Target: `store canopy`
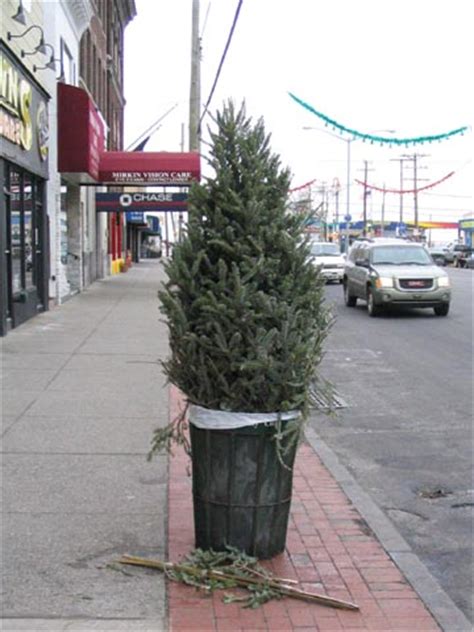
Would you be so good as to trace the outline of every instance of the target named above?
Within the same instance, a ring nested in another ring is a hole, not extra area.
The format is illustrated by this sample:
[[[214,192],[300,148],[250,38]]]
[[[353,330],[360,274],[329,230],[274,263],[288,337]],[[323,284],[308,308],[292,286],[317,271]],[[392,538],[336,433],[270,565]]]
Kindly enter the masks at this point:
[[[192,182],[200,180],[200,157],[198,152],[179,152],[105,151],[105,123],[87,92],[81,88],[58,82],[58,170],[64,178],[78,184],[98,184],[152,186],[189,186]]]

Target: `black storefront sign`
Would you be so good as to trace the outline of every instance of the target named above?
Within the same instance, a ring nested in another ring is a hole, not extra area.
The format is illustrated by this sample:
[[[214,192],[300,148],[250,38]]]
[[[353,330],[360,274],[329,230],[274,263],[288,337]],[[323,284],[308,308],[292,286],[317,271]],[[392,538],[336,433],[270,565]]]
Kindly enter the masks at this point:
[[[188,193],[150,192],[124,192],[122,193],[96,193],[96,211],[102,212],[182,212],[187,210],[187,205]]]

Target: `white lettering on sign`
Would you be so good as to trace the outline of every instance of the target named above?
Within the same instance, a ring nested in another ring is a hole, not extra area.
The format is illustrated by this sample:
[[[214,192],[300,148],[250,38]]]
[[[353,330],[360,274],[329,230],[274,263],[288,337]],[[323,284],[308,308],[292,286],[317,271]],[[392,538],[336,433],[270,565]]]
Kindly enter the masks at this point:
[[[192,179],[192,173],[187,171],[185,172],[179,172],[175,171],[171,172],[119,172],[115,171],[110,174],[112,181],[117,182],[137,183],[142,182],[180,182],[178,183],[186,182]],[[166,199],[156,201],[170,201]]]
[[[120,195],[119,199],[121,206],[127,207],[134,203],[147,202],[173,202],[173,193],[159,193],[132,193],[134,194],[127,193]]]

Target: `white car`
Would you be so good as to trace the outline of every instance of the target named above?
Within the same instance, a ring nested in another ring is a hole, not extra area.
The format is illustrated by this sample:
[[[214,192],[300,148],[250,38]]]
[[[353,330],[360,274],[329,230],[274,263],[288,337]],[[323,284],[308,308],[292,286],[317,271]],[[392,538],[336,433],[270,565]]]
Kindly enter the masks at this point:
[[[333,280],[342,284],[343,280],[345,261],[345,257],[341,252],[338,244],[331,242],[317,242],[315,241],[310,244],[310,255],[313,262],[316,266],[320,267],[322,276],[328,282]]]

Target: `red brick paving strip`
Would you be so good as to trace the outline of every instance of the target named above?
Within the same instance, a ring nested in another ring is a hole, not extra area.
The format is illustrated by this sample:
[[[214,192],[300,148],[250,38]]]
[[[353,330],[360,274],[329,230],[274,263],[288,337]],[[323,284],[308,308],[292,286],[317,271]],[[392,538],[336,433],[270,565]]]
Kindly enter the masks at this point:
[[[257,609],[243,609],[240,604],[222,604],[222,591],[208,596],[175,582],[168,581],[169,631],[174,632],[199,631],[266,631],[359,632],[369,631],[432,632],[441,630],[422,602],[377,540],[367,529],[361,517],[309,445],[301,445],[295,463],[291,515],[285,552],[265,563],[277,576],[299,580],[302,589],[357,603],[360,611],[346,611],[287,598],[270,602]],[[168,548],[170,561],[179,561],[194,548],[191,478],[189,474],[189,460],[182,449],[177,449],[169,464],[169,499]],[[170,387],[170,416],[175,415],[182,403],[179,390]]]

